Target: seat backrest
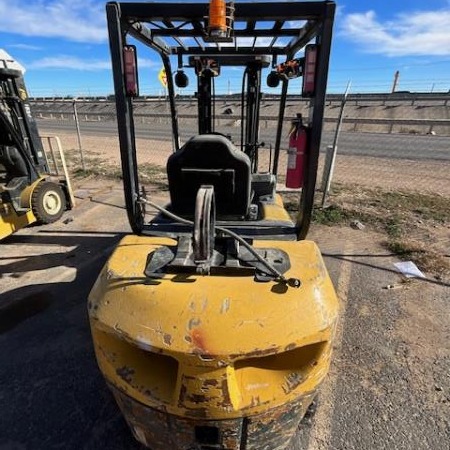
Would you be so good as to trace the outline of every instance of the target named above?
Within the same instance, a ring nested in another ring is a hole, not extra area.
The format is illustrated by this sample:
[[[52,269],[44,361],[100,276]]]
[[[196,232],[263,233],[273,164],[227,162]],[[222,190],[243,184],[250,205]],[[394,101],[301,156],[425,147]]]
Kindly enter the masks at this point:
[[[177,152],[170,156],[167,163],[167,170],[172,209],[177,213],[186,214],[194,214],[196,194],[201,185],[214,185],[216,211],[218,216],[237,216],[242,217],[246,216],[250,205],[251,183],[251,165],[248,156],[239,150],[224,136],[213,134],[206,134],[193,137]]]
[[[28,169],[26,163],[24,159],[19,152],[16,147],[0,145],[0,164],[4,167],[10,178],[28,176]]]

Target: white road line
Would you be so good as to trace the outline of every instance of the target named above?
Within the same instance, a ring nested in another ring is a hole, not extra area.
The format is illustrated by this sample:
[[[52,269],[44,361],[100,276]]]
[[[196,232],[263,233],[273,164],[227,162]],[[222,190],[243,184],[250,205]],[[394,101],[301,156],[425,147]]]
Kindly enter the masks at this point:
[[[317,409],[313,426],[310,433],[308,450],[324,450],[331,449],[331,434],[332,426],[331,419],[333,414],[335,395],[335,389],[338,376],[338,369],[334,363],[341,352],[345,315],[350,284],[352,265],[351,261],[342,261],[340,268],[340,273],[336,289],[337,294],[340,301],[340,316],[333,345],[334,349],[330,371],[319,392],[319,404]],[[343,248],[342,254],[351,254],[352,248],[351,242]]]

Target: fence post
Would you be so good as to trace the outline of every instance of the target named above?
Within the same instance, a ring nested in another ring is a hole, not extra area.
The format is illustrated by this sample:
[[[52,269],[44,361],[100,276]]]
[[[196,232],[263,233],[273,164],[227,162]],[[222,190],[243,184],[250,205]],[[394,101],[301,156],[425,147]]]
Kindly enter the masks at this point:
[[[322,199],[322,208],[324,207],[326,200],[327,195],[329,191],[334,168],[337,151],[337,146],[341,128],[343,120],[343,115],[348,94],[350,88],[351,82],[349,81],[346,88],[341,104],[341,108],[339,114],[338,121],[335,133],[333,145],[331,146],[331,150],[327,148],[327,159],[329,159],[328,163],[329,167],[327,168],[327,161],[326,161],[323,174],[322,181],[323,196]],[[328,172],[324,172],[326,168]],[[329,152],[331,156],[328,156]]]
[[[81,160],[82,170],[86,171],[83,152],[82,147],[81,135],[77,110],[76,103],[75,99],[73,102],[73,107],[75,122],[76,126],[78,143]]]
[[[321,187],[321,191],[324,192],[326,191],[327,187],[328,178],[331,178],[332,176],[333,169],[331,165],[333,161],[333,145],[328,145],[326,151],[325,160],[323,170]]]

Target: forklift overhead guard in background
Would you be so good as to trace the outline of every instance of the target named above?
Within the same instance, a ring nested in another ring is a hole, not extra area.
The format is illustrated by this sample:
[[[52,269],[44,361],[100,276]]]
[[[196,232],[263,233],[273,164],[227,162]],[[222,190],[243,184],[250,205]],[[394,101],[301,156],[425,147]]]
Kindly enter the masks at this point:
[[[50,223],[59,219],[66,209],[73,208],[73,199],[67,174],[63,178],[51,176],[43,147],[38,132],[35,120],[32,116],[22,72],[19,65],[4,51],[0,49],[0,240],[25,227],[35,222]]]

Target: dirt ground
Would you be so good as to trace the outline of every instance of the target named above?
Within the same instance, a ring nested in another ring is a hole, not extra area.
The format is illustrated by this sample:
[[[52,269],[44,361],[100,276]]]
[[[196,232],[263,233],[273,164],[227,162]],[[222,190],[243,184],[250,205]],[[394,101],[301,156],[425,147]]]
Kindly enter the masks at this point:
[[[437,161],[418,161],[358,156],[338,155],[334,172],[333,182],[353,184],[369,188],[380,187],[386,190],[409,190],[450,196],[450,165]],[[114,137],[83,136],[82,143],[88,169],[90,160],[96,165],[100,159],[107,165],[119,165],[119,150],[118,139]],[[164,168],[169,154],[173,151],[170,142],[141,139],[136,139],[139,163],[149,163]],[[59,134],[63,146],[69,156],[79,164],[77,139],[75,134]],[[286,169],[286,153],[280,159],[280,173],[284,173]],[[323,169],[324,156],[320,156],[318,178],[320,182]],[[264,166],[265,160],[263,153],[261,159],[261,166]]]

